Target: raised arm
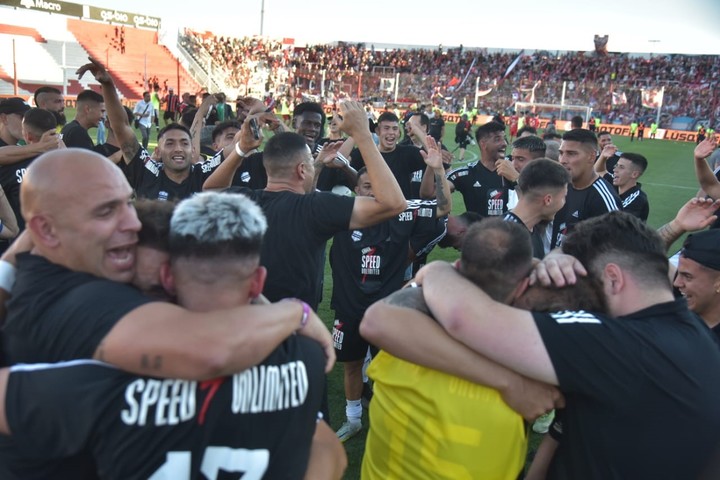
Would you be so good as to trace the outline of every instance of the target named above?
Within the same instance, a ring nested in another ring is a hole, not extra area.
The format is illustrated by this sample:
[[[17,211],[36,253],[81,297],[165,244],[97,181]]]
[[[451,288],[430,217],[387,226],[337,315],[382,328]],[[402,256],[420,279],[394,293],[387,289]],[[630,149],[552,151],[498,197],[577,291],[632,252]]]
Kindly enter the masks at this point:
[[[340,105],[341,117],[339,121],[340,129],[353,138],[364,160],[373,189],[375,197],[356,197],[349,226],[352,229],[362,228],[374,225],[402,212],[407,208],[407,204],[400,188],[394,176],[376,146],[370,133],[367,118],[361,104],[357,102],[345,102]]]
[[[700,230],[707,227],[715,221],[717,217],[714,213],[720,206],[720,199],[716,200],[701,198],[692,198],[681,207],[674,219],[660,227],[657,231],[663,240],[667,249],[685,233]]]
[[[437,218],[450,214],[452,207],[449,182],[446,178],[441,151],[437,143],[431,136],[426,136],[426,146],[427,152],[422,150],[420,152],[425,161],[427,168],[422,180],[420,190],[423,191],[423,185],[427,183],[433,183],[437,200]],[[431,188],[425,185],[425,190]]]
[[[263,139],[263,134],[261,129],[259,139],[255,139],[250,128],[250,118],[258,119],[258,116],[253,115],[246,118],[240,130],[235,135],[232,142],[223,149],[224,160],[205,181],[203,185],[203,190],[207,190],[222,189],[230,187],[235,174],[238,168],[242,165],[243,161],[259,147]]]
[[[712,154],[716,147],[716,142],[714,135],[707,138],[696,147],[694,151],[694,162],[696,175],[701,188],[706,194],[714,199],[720,199],[720,184],[706,160]]]
[[[594,169],[601,177],[608,173],[606,164],[608,159],[614,155],[617,151],[617,147],[612,144],[608,144],[603,148],[594,165]]]
[[[430,316],[420,288],[407,288],[394,293],[382,301],[374,304],[366,312],[360,326],[360,334],[374,345],[401,359],[456,376],[498,390],[507,404],[525,418],[531,420],[557,406],[561,405],[562,397],[556,388],[524,377],[488,359],[451,337]]]
[[[424,297],[434,316],[450,335],[472,349],[505,366],[519,373],[546,383],[557,385],[558,381],[554,368],[531,313],[496,302],[476,286],[459,274],[450,264],[443,262],[434,262],[423,267],[418,274],[418,282],[422,282]]]
[[[235,373],[259,363],[286,338],[294,332],[313,338],[321,344],[328,358],[326,372],[332,367],[335,358],[333,346],[328,330],[314,312],[310,311],[306,325],[302,326],[301,320],[304,316],[303,306],[298,302],[280,302],[270,305],[251,305],[209,313],[194,313],[168,303],[154,302],[138,307],[121,318],[98,346],[93,358],[116,365],[124,370],[137,374],[158,376],[167,378],[208,379]]]
[[[136,135],[128,121],[127,116],[118,96],[113,79],[102,64],[96,59],[89,57],[90,63],[84,65],[77,69],[78,80],[87,72],[91,73],[97,81],[101,84],[103,96],[109,121],[121,150],[123,154],[124,159],[127,164],[131,162],[141,147]]]
[[[203,99],[201,104],[196,113],[192,124],[190,128],[193,152],[194,154],[193,163],[197,163],[201,158],[200,151],[201,153],[201,140],[203,127],[205,126],[206,116],[212,107],[217,104],[217,98],[213,95],[209,95]]]

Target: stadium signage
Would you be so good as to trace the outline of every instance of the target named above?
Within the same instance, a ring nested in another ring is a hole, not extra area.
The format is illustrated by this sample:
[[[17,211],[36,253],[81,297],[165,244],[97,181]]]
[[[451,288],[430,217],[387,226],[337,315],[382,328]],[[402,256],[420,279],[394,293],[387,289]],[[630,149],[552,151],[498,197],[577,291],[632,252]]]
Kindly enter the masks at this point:
[[[18,8],[54,13],[58,13],[76,17],[82,17],[83,13],[82,5],[67,2],[59,1],[31,0],[0,0],[0,4]]]
[[[156,29],[160,27],[160,18],[126,12],[110,9],[106,9],[90,6],[88,18],[105,22],[119,24],[141,28],[151,28]]]

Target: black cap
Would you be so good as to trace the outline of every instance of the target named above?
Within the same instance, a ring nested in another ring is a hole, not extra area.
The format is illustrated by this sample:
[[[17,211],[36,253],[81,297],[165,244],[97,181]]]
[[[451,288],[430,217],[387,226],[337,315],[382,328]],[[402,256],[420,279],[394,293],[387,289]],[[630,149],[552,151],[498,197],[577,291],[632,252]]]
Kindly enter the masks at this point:
[[[686,238],[681,255],[711,269],[720,271],[720,229],[711,229],[702,232],[690,235]]]
[[[0,100],[0,114],[17,114],[22,115],[26,112],[32,108],[21,98],[17,97]]]

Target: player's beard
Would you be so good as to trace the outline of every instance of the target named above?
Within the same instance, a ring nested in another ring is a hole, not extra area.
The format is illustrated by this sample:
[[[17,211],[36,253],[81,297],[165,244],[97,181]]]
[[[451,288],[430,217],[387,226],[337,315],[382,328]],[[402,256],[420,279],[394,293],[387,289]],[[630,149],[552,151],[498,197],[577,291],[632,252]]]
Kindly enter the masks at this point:
[[[67,123],[66,117],[64,111],[62,112],[52,111],[53,114],[56,120],[58,125],[63,126]]]

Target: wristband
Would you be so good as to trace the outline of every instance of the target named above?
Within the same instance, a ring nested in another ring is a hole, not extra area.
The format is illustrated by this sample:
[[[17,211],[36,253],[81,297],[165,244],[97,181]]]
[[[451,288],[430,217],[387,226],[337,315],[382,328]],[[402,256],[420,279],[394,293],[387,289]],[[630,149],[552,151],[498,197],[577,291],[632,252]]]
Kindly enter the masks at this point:
[[[239,142],[237,143],[236,143],[234,148],[235,148],[236,153],[241,157],[246,157],[253,153],[254,153],[258,150],[256,148],[248,151],[249,152],[243,152],[240,148]]]
[[[309,305],[305,302],[297,298],[286,298],[285,301],[291,301],[299,303],[302,305],[302,315],[300,325],[297,330],[303,329],[306,325],[308,321],[310,313],[310,309]]]
[[[15,282],[16,268],[11,263],[4,260],[0,260],[0,288],[10,293]]]

